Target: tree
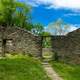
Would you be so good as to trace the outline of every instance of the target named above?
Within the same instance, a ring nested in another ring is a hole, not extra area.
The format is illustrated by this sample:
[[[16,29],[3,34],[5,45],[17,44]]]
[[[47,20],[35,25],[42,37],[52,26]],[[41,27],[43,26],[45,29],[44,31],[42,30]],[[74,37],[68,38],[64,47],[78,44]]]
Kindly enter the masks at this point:
[[[70,25],[68,24],[64,24],[63,33],[64,34],[68,33],[70,28]]]
[[[21,3],[17,2],[16,6],[17,4],[17,9],[14,14],[16,16],[12,16],[15,18],[13,18],[14,22],[15,25],[23,28],[27,28],[25,29],[30,30],[32,29],[32,23],[30,21],[30,14],[29,16],[30,10],[30,6],[26,5],[25,3]]]
[[[6,42],[6,35],[5,37],[6,34],[5,33],[6,27],[11,26],[16,26],[25,28],[29,30],[31,30],[31,26],[32,26],[29,21],[30,18],[29,17],[30,7],[24,3],[18,2],[15,0],[0,0],[0,25],[2,25],[3,26],[2,31],[2,56],[5,56],[5,52]]]
[[[42,34],[40,35],[44,36],[48,36],[52,35],[48,32],[42,32]]]
[[[7,25],[5,26],[11,26],[16,25],[14,26],[22,27],[28,29],[27,27],[30,27],[28,26],[30,22],[29,23],[30,16],[29,18],[29,13],[31,9],[32,8],[28,5],[24,3],[19,2],[15,0],[0,0],[0,25],[5,25],[3,26]]]
[[[39,22],[37,25],[36,23],[33,27],[32,32],[37,35],[42,35],[44,29],[43,24],[42,26]]]
[[[63,20],[62,19],[58,19],[58,20],[49,24],[47,29],[51,32],[52,32],[53,35],[64,35],[68,32],[69,28],[69,25],[68,24],[64,24]]]

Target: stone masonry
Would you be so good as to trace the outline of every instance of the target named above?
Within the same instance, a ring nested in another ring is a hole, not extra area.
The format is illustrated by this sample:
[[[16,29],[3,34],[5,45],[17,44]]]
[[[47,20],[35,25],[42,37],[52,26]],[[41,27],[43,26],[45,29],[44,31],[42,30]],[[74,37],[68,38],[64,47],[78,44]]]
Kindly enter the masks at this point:
[[[35,35],[28,31],[24,29],[17,27],[9,27],[3,28],[1,25],[0,28],[0,54],[2,54],[3,49],[4,47],[5,52],[5,53],[16,54],[25,54],[23,55],[27,54],[31,56],[38,57],[42,57],[42,47],[43,37],[45,36],[39,36]],[[60,61],[68,63],[73,63],[80,64],[80,29],[78,29],[74,31],[69,33],[65,36],[49,36],[47,37],[51,37],[52,49],[51,49],[56,56],[54,56],[54,60],[55,58],[55,57]],[[3,42],[5,45],[3,48]]]
[[[69,33],[65,36],[52,36],[52,45],[53,51],[56,55],[57,53],[58,60],[61,61],[68,63],[73,63],[80,64],[80,29],[78,29],[74,31]]]
[[[2,53],[2,43],[3,39],[4,39],[6,43],[5,46],[6,44],[5,51],[7,53],[12,53],[16,54],[14,53],[21,54],[19,53],[23,54],[27,54],[31,56],[33,56],[40,57],[42,52],[42,42],[41,37],[37,36],[26,30],[16,27],[6,27],[4,31],[3,27],[0,27],[0,53]]]

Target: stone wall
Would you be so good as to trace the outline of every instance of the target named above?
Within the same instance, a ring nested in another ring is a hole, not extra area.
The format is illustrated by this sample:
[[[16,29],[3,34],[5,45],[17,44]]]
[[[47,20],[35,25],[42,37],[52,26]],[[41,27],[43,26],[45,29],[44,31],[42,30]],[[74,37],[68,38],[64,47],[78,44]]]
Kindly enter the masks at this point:
[[[57,54],[59,62],[60,61],[62,61],[68,63],[75,63],[80,64],[80,29],[79,29],[77,30],[76,30],[70,33],[65,36],[52,36],[52,43],[53,53],[54,51],[56,55]]]
[[[10,53],[11,55],[11,53],[16,54],[14,53],[21,54],[19,53],[23,54],[27,54],[31,56],[40,57],[42,57],[42,44],[44,36],[42,38],[41,36],[37,36],[24,29],[16,27],[8,27],[4,28],[0,26],[0,54],[2,53],[3,47],[2,49],[3,42],[6,43],[5,46],[5,51],[6,53]],[[80,29],[76,30],[72,32],[71,32],[65,36],[51,36],[51,39],[52,47],[51,52],[52,50],[54,54],[55,53],[58,58],[56,58],[60,61],[62,61],[68,63],[75,63],[80,64]],[[49,37],[50,37],[50,36],[46,36]]]
[[[40,57],[42,54],[42,38],[39,36],[34,35],[28,31],[20,28],[14,27],[9,27],[5,28],[4,32],[3,32],[3,30],[0,26],[1,30],[0,28],[0,53],[2,53],[2,41],[3,39],[1,38],[4,38],[6,41],[6,48],[5,49],[6,53],[12,53],[16,54],[14,53],[21,54],[19,53],[23,54],[27,54],[31,56],[35,56]],[[4,35],[4,37],[1,36],[3,36],[2,32],[3,33],[5,34]]]

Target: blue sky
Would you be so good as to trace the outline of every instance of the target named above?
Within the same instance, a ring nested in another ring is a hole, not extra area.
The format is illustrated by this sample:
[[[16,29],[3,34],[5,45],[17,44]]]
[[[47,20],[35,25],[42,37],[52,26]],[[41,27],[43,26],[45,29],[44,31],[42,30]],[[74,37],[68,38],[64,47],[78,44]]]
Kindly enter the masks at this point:
[[[45,25],[46,26],[50,23],[55,21],[59,18],[60,18],[66,23],[71,24],[75,24],[73,25],[77,24],[75,25],[80,25],[80,15],[76,15],[77,14],[76,13],[70,10],[60,9],[48,9],[44,7],[46,6],[43,5],[38,6],[40,7],[34,7],[32,11],[32,20],[35,24],[35,22],[39,22]],[[75,14],[75,15],[71,15],[74,14]]]
[[[45,26],[46,26],[51,23],[56,21],[57,19],[61,18],[65,23],[70,24],[70,25],[72,29],[76,29],[76,27],[79,27],[80,29],[80,0],[18,0],[21,1],[25,2],[32,6],[32,14],[31,12],[32,18],[32,22],[35,23],[40,23],[44,25]]]

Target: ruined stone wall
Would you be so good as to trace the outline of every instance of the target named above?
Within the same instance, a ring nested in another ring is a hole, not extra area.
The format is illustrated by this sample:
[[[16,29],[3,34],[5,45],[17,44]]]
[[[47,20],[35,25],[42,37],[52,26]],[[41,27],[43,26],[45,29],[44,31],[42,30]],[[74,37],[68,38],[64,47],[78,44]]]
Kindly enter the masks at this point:
[[[6,53],[10,53],[11,55],[11,53],[16,54],[14,53],[21,54],[19,53],[23,54],[27,54],[32,56],[41,57],[42,57],[42,41],[43,37],[38,36],[34,35],[28,31],[17,27],[8,27],[4,29],[2,28],[4,27],[0,27],[0,55],[2,52],[2,45],[3,39],[6,40],[6,47],[5,49]],[[68,63],[75,63],[80,64],[80,29],[79,29],[77,30],[76,30],[70,33],[65,36],[51,36],[52,47],[53,53],[57,54],[59,62],[60,61],[62,61]]]
[[[80,64],[80,29],[77,30],[72,32],[65,36],[53,36],[52,38],[52,42],[53,52],[57,53],[57,54],[59,61],[63,61],[67,63],[73,63]]]
[[[20,28],[14,27],[10,27],[6,28],[6,29],[4,33],[5,33],[4,37],[5,35],[6,43],[6,53],[12,53],[16,54],[14,53],[21,54],[19,53],[23,54],[27,54],[33,56],[40,57],[42,54],[41,55],[42,51],[42,38],[39,36],[34,35],[28,31],[25,30]],[[1,43],[0,48],[1,50],[2,46],[2,38],[0,38],[1,40],[0,45]],[[0,34],[1,36],[2,34],[3,33]]]

